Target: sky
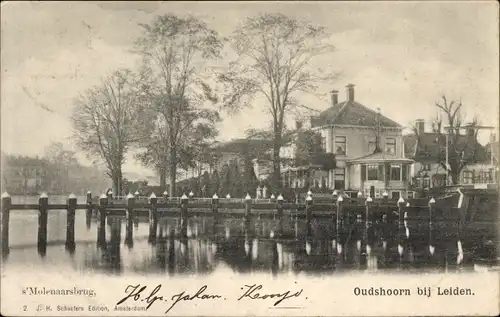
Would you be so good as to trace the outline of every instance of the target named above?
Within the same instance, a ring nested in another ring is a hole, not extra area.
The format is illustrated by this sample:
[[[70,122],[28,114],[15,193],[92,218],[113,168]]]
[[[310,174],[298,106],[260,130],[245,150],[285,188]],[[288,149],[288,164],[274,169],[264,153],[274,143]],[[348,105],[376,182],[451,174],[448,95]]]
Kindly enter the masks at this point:
[[[82,162],[86,162],[84,156],[70,141],[71,125],[68,119],[72,111],[74,98],[117,68],[124,67],[134,68],[137,64],[137,56],[130,52],[131,45],[141,33],[140,23],[149,23],[157,15],[168,13],[194,16],[203,20],[222,36],[228,36],[246,17],[264,13],[280,12],[325,27],[335,51],[318,61],[322,67],[340,74],[333,82],[320,84],[314,94],[298,96],[302,103],[320,111],[329,108],[329,90],[339,89],[339,101],[345,100],[345,85],[354,83],[356,100],[373,109],[380,108],[383,114],[406,127],[417,118],[429,119],[435,112],[435,102],[444,94],[450,99],[461,99],[468,116],[477,115],[483,125],[499,125],[498,5],[495,1],[481,2],[273,2],[149,2],[1,2],[1,150],[7,153],[27,155],[43,155],[44,148],[52,142],[62,141],[69,149],[77,151]],[[257,99],[252,108],[230,115],[223,113],[223,120],[219,126],[221,140],[243,137],[246,129],[266,127],[268,120],[262,100]],[[129,156],[124,168],[126,172],[153,175],[152,171],[143,168]]]

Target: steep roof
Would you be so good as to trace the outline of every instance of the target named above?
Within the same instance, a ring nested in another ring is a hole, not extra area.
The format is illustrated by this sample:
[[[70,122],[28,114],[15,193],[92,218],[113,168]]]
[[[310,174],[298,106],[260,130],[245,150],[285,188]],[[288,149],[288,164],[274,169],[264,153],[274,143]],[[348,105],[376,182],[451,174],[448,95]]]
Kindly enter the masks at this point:
[[[230,141],[218,143],[213,146],[213,149],[221,152],[230,153],[246,153],[256,151],[264,151],[268,149],[272,145],[272,141],[268,140],[260,139],[235,139]]]
[[[377,126],[377,112],[355,101],[345,101],[336,104],[324,111],[319,115],[311,119],[311,125],[314,127],[331,124],[367,126]],[[380,115],[380,125],[384,127],[396,127],[400,129],[401,125],[383,115]]]
[[[446,146],[446,137],[443,133],[426,132],[417,134],[403,135],[403,139],[405,148],[405,156],[420,161],[436,161],[443,157]],[[466,156],[472,153],[472,148],[477,145],[476,162],[484,162],[488,161],[487,149],[475,140],[471,141],[470,137],[466,135],[460,135],[458,141],[458,146],[466,148]],[[466,147],[466,142],[473,142],[471,145]]]

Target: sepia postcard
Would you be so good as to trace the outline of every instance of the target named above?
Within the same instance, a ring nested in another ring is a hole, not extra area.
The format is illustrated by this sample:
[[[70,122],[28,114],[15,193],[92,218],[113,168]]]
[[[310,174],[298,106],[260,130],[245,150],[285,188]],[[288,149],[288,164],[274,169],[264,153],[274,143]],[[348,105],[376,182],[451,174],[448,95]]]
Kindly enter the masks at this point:
[[[236,1],[98,1],[30,2],[4,1],[1,5],[1,279],[0,314],[4,316],[495,316],[500,313],[499,104],[499,6],[497,1]]]

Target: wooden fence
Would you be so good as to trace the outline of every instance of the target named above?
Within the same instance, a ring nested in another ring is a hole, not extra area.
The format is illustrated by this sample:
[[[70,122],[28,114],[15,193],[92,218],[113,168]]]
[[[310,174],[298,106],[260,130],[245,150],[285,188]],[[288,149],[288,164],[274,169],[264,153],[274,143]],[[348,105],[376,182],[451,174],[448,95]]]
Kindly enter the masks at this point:
[[[40,195],[38,204],[12,204],[11,198],[6,192],[2,196],[2,234],[2,252],[5,257],[9,252],[9,220],[11,211],[38,210],[38,223],[37,244],[39,253],[44,256],[47,245],[47,220],[49,210],[67,210],[66,249],[73,253],[75,249],[75,211],[85,210],[88,227],[92,216],[97,217],[97,245],[106,244],[106,234],[105,228],[107,216],[124,215],[126,219],[126,228],[125,243],[132,243],[132,226],[137,217],[148,217],[150,242],[156,240],[159,217],[170,216],[179,217],[181,224],[181,236],[186,235],[188,217],[240,217],[246,219],[254,217],[276,219],[287,217],[294,219],[304,219],[308,222],[320,218],[330,221],[334,232],[336,244],[340,250],[355,228],[360,240],[368,248],[373,244],[375,231],[379,232],[384,240],[394,239],[402,253],[408,247],[409,229],[415,234],[425,236],[432,247],[437,239],[450,239],[455,242],[460,240],[460,231],[463,224],[458,208],[438,209],[434,198],[426,202],[415,200],[410,202],[400,198],[397,202],[386,198],[375,200],[370,197],[349,198],[341,196],[334,197],[329,201],[316,202],[313,195],[300,202],[285,201],[281,195],[270,199],[253,199],[248,195],[244,199],[220,198],[216,195],[209,199],[183,196],[174,198],[166,196],[159,198],[153,194],[149,197],[138,197],[130,194],[126,197],[115,197],[103,195],[94,198],[89,191],[85,203],[78,203],[76,195],[70,194],[65,204],[49,204],[47,194]]]

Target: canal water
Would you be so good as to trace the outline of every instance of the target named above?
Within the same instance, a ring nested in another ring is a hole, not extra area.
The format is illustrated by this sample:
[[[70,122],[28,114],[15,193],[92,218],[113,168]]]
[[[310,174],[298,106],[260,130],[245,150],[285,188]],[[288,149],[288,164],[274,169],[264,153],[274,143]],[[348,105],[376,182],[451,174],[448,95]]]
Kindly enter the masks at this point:
[[[163,218],[159,220],[157,239],[148,242],[149,229],[148,218],[138,218],[133,225],[133,239],[127,242],[125,217],[108,217],[106,225],[106,244],[97,244],[97,221],[94,216],[88,224],[84,210],[77,210],[75,224],[75,250],[65,249],[66,227],[66,211],[49,211],[47,247],[43,255],[38,252],[37,241],[38,211],[11,211],[10,222],[10,253],[2,264],[2,274],[8,274],[12,270],[19,272],[19,268],[35,269],[46,267],[62,272],[77,272],[85,274],[125,275],[129,274],[206,275],[227,272],[228,267],[233,273],[263,273],[275,276],[295,274],[332,275],[356,271],[373,272],[410,272],[471,271],[476,269],[497,270],[498,260],[492,249],[498,245],[498,241],[491,241],[490,245],[468,248],[465,242],[459,247],[456,243],[441,244],[437,240],[433,254],[429,254],[429,246],[425,240],[415,240],[402,251],[394,237],[377,236],[368,251],[361,235],[355,230],[344,237],[345,245],[338,247],[331,220],[326,218],[309,222],[286,217],[282,220],[262,219],[255,218],[250,220],[206,217],[190,218],[187,227],[187,237],[181,235],[181,220],[174,218]],[[12,204],[37,203],[37,197],[13,197]],[[65,197],[49,197],[49,203],[65,203]],[[79,202],[85,201],[85,197],[78,197]]]

